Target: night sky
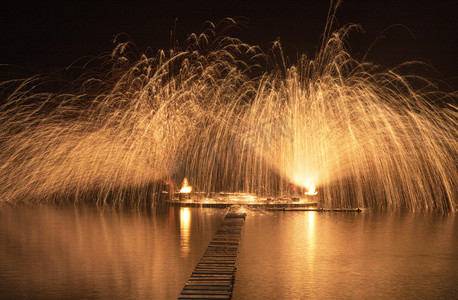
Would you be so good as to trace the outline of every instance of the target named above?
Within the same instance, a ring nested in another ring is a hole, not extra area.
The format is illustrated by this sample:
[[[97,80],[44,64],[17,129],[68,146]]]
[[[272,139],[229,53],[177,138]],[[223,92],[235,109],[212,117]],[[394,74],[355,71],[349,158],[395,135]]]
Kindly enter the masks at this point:
[[[265,50],[279,37],[291,58],[304,52],[313,57],[324,28],[329,2],[325,0],[301,1],[262,1],[258,0],[234,1],[54,1],[44,0],[40,1],[2,0],[0,4],[1,39],[0,44],[0,64],[28,66],[46,70],[67,66],[82,56],[93,56],[113,50],[113,37],[120,33],[126,33],[142,52],[148,47],[155,49],[168,48],[170,43],[170,33],[177,18],[176,39],[183,41],[191,32],[199,32],[204,22],[208,20],[216,22],[225,17],[245,17],[249,27],[241,31],[232,31],[232,34],[251,44],[258,44]],[[358,0],[345,0],[337,12],[338,24],[355,23],[363,26],[364,32],[354,32],[348,41],[354,58],[362,58],[377,37],[382,36],[368,54],[369,60],[387,66],[392,66],[408,60],[420,60],[428,62],[437,69],[436,78],[446,79],[455,86],[458,67],[456,56],[457,50],[457,19],[458,5],[456,0],[406,0],[386,0],[380,1]]]

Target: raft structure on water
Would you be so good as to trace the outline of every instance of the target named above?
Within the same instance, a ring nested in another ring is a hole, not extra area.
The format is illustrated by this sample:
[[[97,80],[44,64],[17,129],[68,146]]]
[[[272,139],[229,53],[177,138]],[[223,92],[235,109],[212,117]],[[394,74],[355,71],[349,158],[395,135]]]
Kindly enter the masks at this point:
[[[219,208],[226,208],[234,206],[238,206],[249,209],[261,209],[269,211],[315,211],[322,212],[326,211],[349,212],[361,212],[362,208],[325,208],[311,198],[307,197],[282,196],[276,197],[260,197],[255,195],[244,193],[224,193],[213,193],[208,196],[203,193],[178,193],[178,196],[168,200],[166,200],[166,203],[177,206],[186,207]]]

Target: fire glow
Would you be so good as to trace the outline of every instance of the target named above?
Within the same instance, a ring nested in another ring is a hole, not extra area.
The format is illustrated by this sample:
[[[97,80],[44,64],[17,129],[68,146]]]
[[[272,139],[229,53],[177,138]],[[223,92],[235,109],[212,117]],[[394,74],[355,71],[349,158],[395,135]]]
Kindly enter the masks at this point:
[[[315,185],[311,184],[306,184],[304,185],[307,190],[304,194],[310,196],[317,195],[318,191],[317,193]]]
[[[193,187],[189,186],[187,178],[184,178],[182,185],[182,188],[180,189],[180,193],[191,193],[192,189],[192,188]]]

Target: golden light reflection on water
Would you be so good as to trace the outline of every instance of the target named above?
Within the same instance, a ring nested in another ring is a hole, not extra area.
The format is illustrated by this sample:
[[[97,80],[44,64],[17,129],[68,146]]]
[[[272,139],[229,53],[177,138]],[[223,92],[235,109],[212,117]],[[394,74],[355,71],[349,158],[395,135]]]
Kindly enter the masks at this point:
[[[244,226],[243,237],[237,260],[237,269],[233,299],[367,299],[371,298],[398,299],[423,298],[446,298],[456,293],[455,280],[458,268],[458,241],[456,237],[457,219],[454,215],[417,214],[397,215],[307,212],[287,213],[280,212],[269,215],[250,215]]]
[[[100,209],[89,207],[60,207],[46,206],[24,207],[5,207],[0,205],[0,293],[0,299],[19,299],[23,298],[44,299],[60,299],[65,298],[80,299],[89,298],[112,299],[176,299],[184,284],[221,221],[221,215],[204,209],[168,207],[148,211]]]
[[[191,236],[190,232],[191,222],[191,213],[190,208],[186,207],[182,207],[180,210],[180,248],[182,253],[186,255],[189,254],[190,250],[190,240]]]
[[[311,272],[312,271],[314,270],[314,266],[316,254],[317,245],[316,234],[316,230],[315,226],[316,222],[315,217],[316,219],[316,212],[312,211],[310,211],[307,215],[308,220],[307,229],[307,246],[308,256],[307,254],[308,268]]]

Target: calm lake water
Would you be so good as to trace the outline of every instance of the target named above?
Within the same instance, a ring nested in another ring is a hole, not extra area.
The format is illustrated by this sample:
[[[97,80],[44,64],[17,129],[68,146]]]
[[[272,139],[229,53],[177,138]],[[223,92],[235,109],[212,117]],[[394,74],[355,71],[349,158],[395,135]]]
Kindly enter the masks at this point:
[[[454,215],[448,216],[429,214],[386,215],[363,213],[284,212],[264,215],[251,215],[246,220],[238,257],[234,295],[234,299],[302,299],[306,298],[319,299],[438,299],[458,299],[458,224]]]
[[[238,260],[233,299],[374,298],[458,298],[458,225],[455,215],[413,214],[329,213],[303,212],[249,212],[244,226]],[[0,298],[60,299],[81,298],[122,299],[175,299],[225,216],[226,210],[173,207],[143,211],[99,210],[95,208],[36,206],[32,207],[0,207]]]

